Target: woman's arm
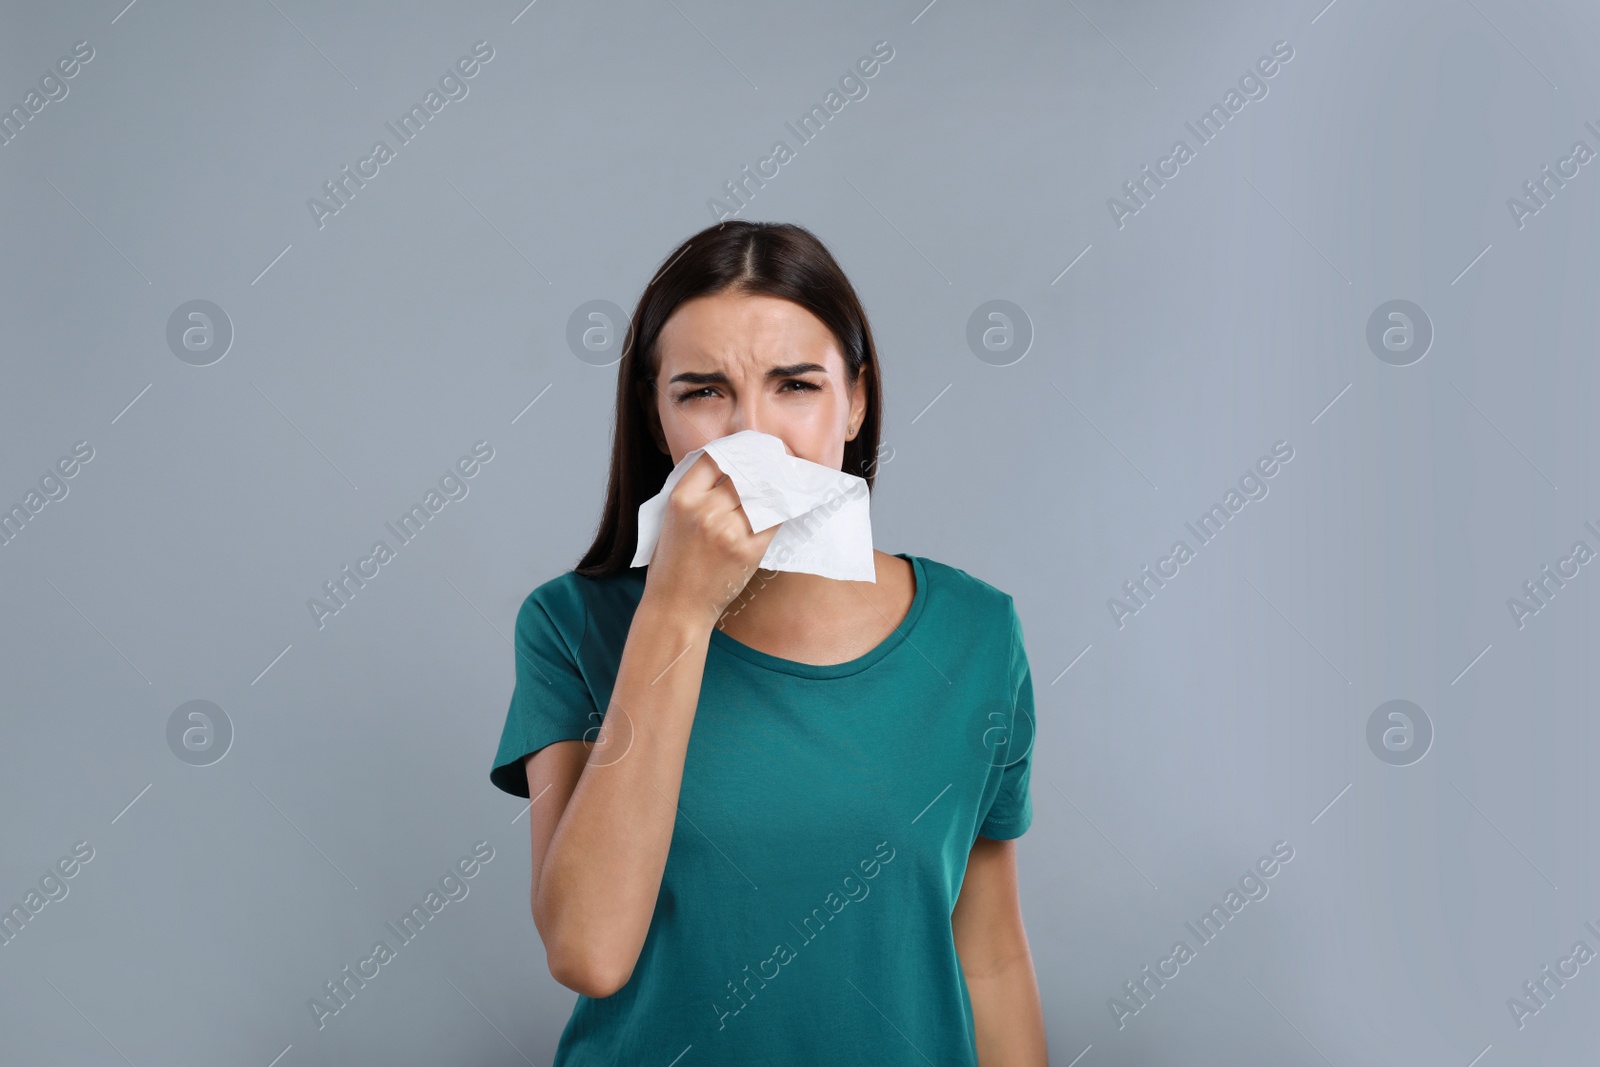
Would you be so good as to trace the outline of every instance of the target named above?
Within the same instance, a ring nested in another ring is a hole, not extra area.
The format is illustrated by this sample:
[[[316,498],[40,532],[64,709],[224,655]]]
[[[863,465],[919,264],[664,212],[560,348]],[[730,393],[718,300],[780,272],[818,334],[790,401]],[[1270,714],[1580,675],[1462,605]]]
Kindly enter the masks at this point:
[[[1014,840],[998,841],[979,836],[971,850],[960,894],[951,917],[952,929],[973,1012],[980,1067],[1042,1067],[1047,1064],[1047,1048],[1041,1003],[1019,904]]]
[[[591,997],[609,997],[627,983],[644,943],[655,908],[675,824],[683,770],[712,630],[719,616],[750,578],[779,527],[753,534],[735,489],[706,454],[690,468],[669,495],[659,539],[627,637],[610,700],[596,743],[587,750],[574,740],[551,744],[525,760],[531,798],[532,870],[531,907],[553,977],[567,987]]]
[[[642,601],[634,616],[598,744],[562,740],[526,758],[530,796],[537,798],[530,811],[533,863],[531,909],[546,950],[550,973],[562,984],[589,997],[609,997],[628,981],[649,927],[675,823],[685,755],[698,699],[711,626],[702,619],[680,619]]]

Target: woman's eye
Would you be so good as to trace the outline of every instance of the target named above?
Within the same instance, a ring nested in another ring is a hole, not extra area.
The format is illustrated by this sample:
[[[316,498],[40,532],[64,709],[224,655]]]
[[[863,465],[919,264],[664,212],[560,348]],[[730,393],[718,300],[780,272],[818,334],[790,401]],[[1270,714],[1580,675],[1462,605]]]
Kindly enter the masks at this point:
[[[794,385],[799,387],[798,391],[817,391],[821,387],[813,383],[802,380],[795,379],[786,381],[784,385]]]

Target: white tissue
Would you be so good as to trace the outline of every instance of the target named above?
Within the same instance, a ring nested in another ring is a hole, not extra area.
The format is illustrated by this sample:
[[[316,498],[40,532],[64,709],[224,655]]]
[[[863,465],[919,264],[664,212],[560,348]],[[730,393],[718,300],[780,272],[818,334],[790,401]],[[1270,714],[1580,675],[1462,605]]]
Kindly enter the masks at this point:
[[[663,521],[668,494],[702,454],[707,454],[734,485],[753,533],[781,524],[759,565],[761,569],[809,573],[840,580],[876,582],[870,523],[870,491],[865,479],[788,454],[779,437],[748,429],[715,440],[685,455],[666,478],[662,491],[639,507],[638,546],[631,566],[644,566],[651,562]]]

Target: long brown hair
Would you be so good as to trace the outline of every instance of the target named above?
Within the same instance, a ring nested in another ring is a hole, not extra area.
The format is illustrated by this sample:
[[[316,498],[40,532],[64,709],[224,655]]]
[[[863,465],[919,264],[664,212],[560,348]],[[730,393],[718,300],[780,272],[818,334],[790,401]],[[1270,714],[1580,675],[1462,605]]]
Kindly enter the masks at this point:
[[[658,449],[647,422],[644,403],[655,403],[659,333],[673,312],[686,301],[727,291],[787,299],[807,309],[828,327],[838,342],[852,385],[858,382],[863,367],[870,368],[866,413],[855,437],[845,443],[842,470],[873,485],[881,428],[881,374],[868,319],[854,289],[833,256],[813,233],[796,224],[727,219],[690,237],[675,250],[642,293],[627,330],[618,370],[612,456],[606,499],[594,541],[575,569],[582,576],[602,577],[628,570],[637,544],[638,506],[660,491],[673,465],[671,457]]]

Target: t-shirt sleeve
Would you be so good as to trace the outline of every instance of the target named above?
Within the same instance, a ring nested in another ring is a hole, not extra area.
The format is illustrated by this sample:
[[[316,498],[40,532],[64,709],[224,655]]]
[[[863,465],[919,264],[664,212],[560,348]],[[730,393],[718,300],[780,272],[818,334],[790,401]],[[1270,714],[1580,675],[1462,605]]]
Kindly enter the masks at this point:
[[[515,685],[490,777],[492,784],[518,797],[529,797],[524,759],[557,740],[582,739],[600,724],[601,717],[580,668],[578,657],[586,627],[586,610],[580,593],[568,583],[552,582],[538,588],[525,599],[517,617],[513,641],[515,652]]]
[[[1013,601],[1009,606],[1011,632],[1008,656],[1007,688],[1011,706],[1011,720],[1003,743],[995,748],[993,773],[1000,775],[999,787],[979,828],[978,835],[995,840],[1006,840],[1021,836],[1031,824],[1032,810],[1030,789],[1031,757],[1035,739],[1035,715],[1031,673],[1026,654],[1020,620]]]

